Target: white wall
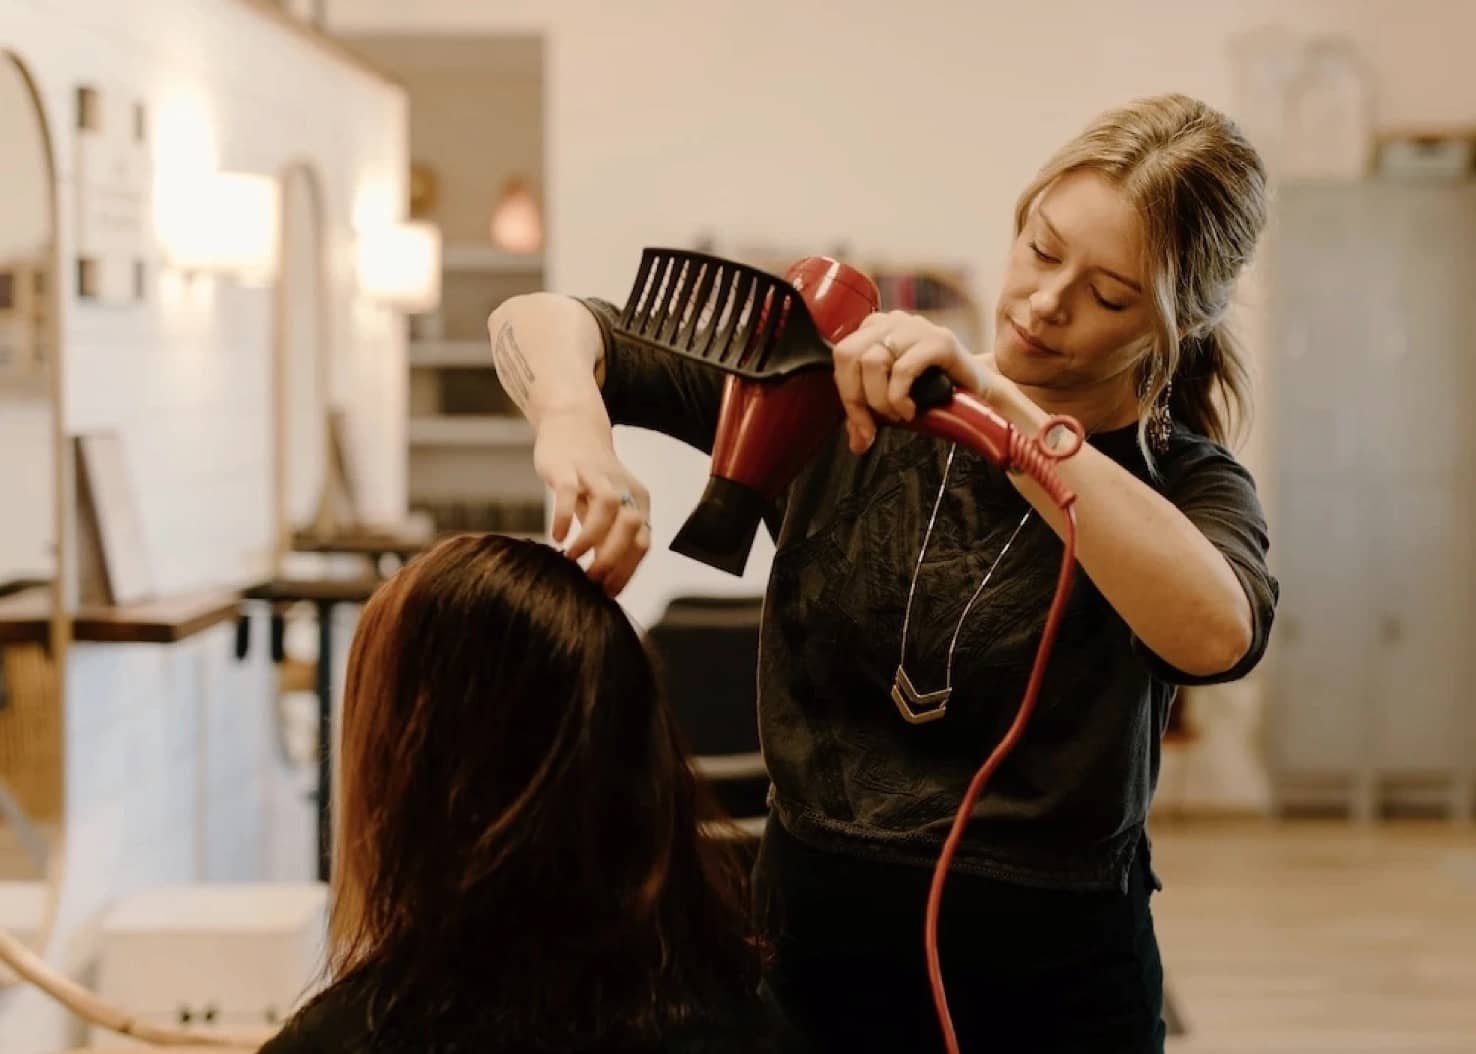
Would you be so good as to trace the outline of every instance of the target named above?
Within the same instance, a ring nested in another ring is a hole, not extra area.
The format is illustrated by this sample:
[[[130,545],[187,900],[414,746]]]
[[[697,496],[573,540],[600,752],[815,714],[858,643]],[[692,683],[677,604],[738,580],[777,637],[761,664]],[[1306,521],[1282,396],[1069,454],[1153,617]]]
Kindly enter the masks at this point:
[[[1100,110],[1138,95],[1177,89],[1230,109],[1235,95],[1228,48],[1236,35],[1274,22],[1298,33],[1345,33],[1363,50],[1376,88],[1380,126],[1471,124],[1476,118],[1476,78],[1461,42],[1476,33],[1476,5],[1430,0],[1239,0],[1185,5],[1177,0],[1061,1],[1050,3],[856,0],[843,8],[754,0],[693,4],[670,0],[463,3],[458,0],[328,0],[329,27],[354,32],[547,33],[547,210],[550,226],[549,288],[624,298],[642,245],[689,242],[703,230],[735,242],[768,242],[809,253],[843,241],[863,255],[963,260],[974,267],[979,295],[991,303],[1003,260],[1014,196],[1049,153]],[[620,452],[653,490],[657,546],[626,592],[626,604],[639,620],[655,619],[669,594],[685,589],[761,589],[770,551],[761,544],[744,583],[710,573],[663,550],[701,490],[706,461],[662,437],[633,433],[618,438]],[[1256,741],[1259,704],[1254,679],[1201,696],[1208,732],[1173,791],[1186,801],[1217,808],[1262,807],[1268,799]],[[1255,281],[1243,289],[1245,332],[1256,355],[1264,354]],[[1254,471],[1264,466],[1266,435],[1257,432],[1244,453]],[[1275,495],[1262,487],[1274,517]]]
[[[205,115],[221,168],[278,175],[294,162],[308,162],[322,179],[330,272],[328,303],[335,350],[330,386],[333,401],[348,408],[350,449],[368,515],[395,518],[404,508],[404,342],[401,318],[357,297],[352,269],[354,222],[400,217],[407,160],[406,101],[398,87],[311,44],[242,0],[0,0],[0,47],[16,51],[39,83],[57,154],[63,260],[74,242],[73,91],[80,82],[141,98],[157,118],[182,101]],[[69,972],[87,967],[97,915],[118,897],[152,883],[274,875],[272,803],[284,778],[274,752],[264,626],[258,625],[252,656],[239,665],[231,653],[231,626],[222,627],[174,647],[78,645],[68,659],[66,832],[59,923],[47,954]],[[271,377],[274,293],[268,290],[165,274],[155,297],[141,308],[108,308],[78,303],[70,284],[63,290],[63,420],[70,433],[110,427],[122,435],[152,569],[161,593],[258,578],[270,570],[272,471]],[[34,992],[7,998],[0,1019],[5,1054],[60,1050],[79,1037],[67,1019]],[[311,842],[304,845],[303,874],[312,873]]]
[[[73,37],[71,52],[89,65],[75,77],[124,84],[147,99],[159,118],[185,97],[214,125],[220,167],[278,175],[291,163],[308,158],[322,177],[329,236],[334,349],[330,391],[335,402],[350,406],[350,427],[370,515],[393,516],[403,504],[402,340],[396,318],[353,295],[352,230],[360,215],[398,216],[404,178],[403,100],[395,89],[368,75],[356,73],[233,0],[212,0],[209,8],[165,0],[136,0],[136,4],[105,9],[86,4],[61,5],[54,24]],[[159,590],[171,592],[242,580],[269,571],[271,555],[271,357],[274,291],[164,274],[157,299],[140,309],[121,311],[69,304],[65,319],[67,427],[73,431],[113,428],[121,430]],[[151,27],[145,38],[116,28],[130,5],[134,25]],[[59,148],[64,183],[70,174],[68,139]],[[69,100],[64,92],[55,112],[67,116]]]

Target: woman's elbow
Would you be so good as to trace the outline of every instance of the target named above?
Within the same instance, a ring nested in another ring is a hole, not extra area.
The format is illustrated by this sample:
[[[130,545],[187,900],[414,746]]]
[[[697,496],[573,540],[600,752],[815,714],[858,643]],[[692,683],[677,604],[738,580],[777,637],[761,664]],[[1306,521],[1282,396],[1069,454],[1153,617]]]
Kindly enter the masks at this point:
[[[1220,673],[1228,672],[1240,666],[1252,649],[1254,642],[1254,631],[1248,616],[1243,622],[1237,622],[1222,644],[1222,653],[1218,661]]]
[[[1202,635],[1189,660],[1179,666],[1184,672],[1196,677],[1214,677],[1232,671],[1244,661],[1254,645],[1254,628],[1248,608],[1223,625]]]
[[[542,291],[516,294],[501,301],[488,317],[487,323],[489,334],[494,337],[503,323],[512,319],[538,315],[542,313],[560,310],[566,304],[570,302],[570,298],[559,294]]]

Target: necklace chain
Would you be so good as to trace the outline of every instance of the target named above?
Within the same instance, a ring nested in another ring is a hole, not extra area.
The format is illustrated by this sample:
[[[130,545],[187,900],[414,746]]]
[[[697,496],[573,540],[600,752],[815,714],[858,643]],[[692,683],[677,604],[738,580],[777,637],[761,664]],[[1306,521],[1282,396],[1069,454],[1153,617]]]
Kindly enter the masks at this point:
[[[920,571],[947,485],[956,450],[954,443],[950,448],[939,487],[910,582],[901,639],[899,662],[894,680],[892,696],[903,716],[910,723],[922,723],[942,716],[952,689],[951,677],[955,651],[962,627],[971,609],[983,592],[998,567],[1034,511],[1029,507],[1011,535],[984,575],[964,608],[950,640],[945,671],[945,686],[936,692],[919,693],[913,686],[905,670],[911,612]]]

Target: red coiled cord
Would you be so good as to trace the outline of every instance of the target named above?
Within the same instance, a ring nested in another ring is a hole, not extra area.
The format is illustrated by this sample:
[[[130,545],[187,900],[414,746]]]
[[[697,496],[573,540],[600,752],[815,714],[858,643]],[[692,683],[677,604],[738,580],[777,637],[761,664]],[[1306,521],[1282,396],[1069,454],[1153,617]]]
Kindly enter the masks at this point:
[[[1051,417],[1035,436],[1026,437],[1011,427],[1008,442],[1008,462],[1002,467],[1026,473],[1047,492],[1064,514],[1063,554],[1054,598],[1045,623],[1030,678],[1012,725],[972,779],[964,796],[935,867],[926,910],[925,949],[933,997],[948,1054],[959,1054],[958,1041],[947,1004],[938,951],[937,932],[942,893],[950,864],[965,831],[974,805],[988,780],[1019,741],[1033,711],[1057,630],[1070,594],[1075,560],[1076,535],[1075,496],[1055,472],[1055,462],[1076,453],[1085,438],[1080,423],[1070,418]],[[1048,450],[1040,438],[1051,434],[1058,426],[1066,428],[1076,440],[1059,451]]]

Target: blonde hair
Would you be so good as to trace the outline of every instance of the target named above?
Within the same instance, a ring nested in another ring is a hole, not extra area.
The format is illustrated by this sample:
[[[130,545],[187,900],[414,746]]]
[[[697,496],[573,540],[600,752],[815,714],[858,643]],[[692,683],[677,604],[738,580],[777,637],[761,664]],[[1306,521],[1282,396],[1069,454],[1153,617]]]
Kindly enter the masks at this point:
[[[1267,220],[1266,174],[1260,157],[1233,121],[1201,102],[1177,93],[1141,99],[1103,114],[1048,161],[1018,200],[1015,219],[1017,236],[1041,196],[1061,177],[1076,170],[1093,170],[1120,189],[1141,217],[1156,327],[1152,347],[1138,365],[1139,443],[1151,469],[1155,463],[1147,438],[1152,411],[1172,381],[1170,415],[1190,429],[1224,444],[1240,437],[1251,415],[1250,377],[1244,353],[1224,322],[1234,285],[1252,253]]]

